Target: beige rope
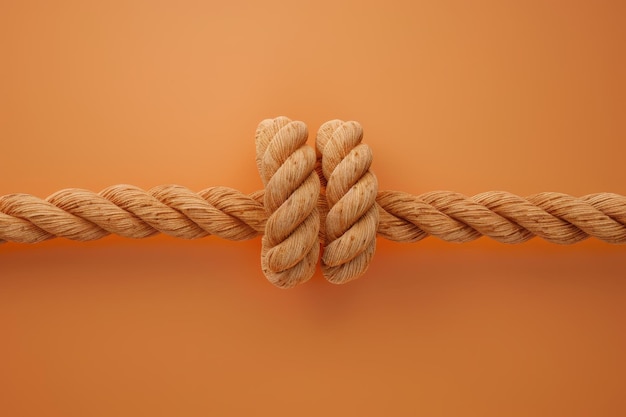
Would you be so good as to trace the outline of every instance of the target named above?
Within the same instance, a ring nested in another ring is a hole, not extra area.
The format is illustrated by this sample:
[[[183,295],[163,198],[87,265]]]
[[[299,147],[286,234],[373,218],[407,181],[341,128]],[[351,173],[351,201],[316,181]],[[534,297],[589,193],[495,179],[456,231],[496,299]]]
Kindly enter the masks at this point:
[[[326,278],[333,283],[343,283],[364,274],[375,251],[379,214],[375,202],[378,189],[376,177],[369,170],[373,157],[370,148],[361,142],[363,133],[360,125],[355,122],[343,122],[338,119],[323,124],[317,133],[316,146],[321,158],[323,177],[327,179],[325,192],[328,209],[325,224],[325,246],[322,258],[322,269]]]
[[[468,242],[484,235],[503,243],[522,243],[536,236],[557,244],[572,244],[591,236],[609,243],[626,244],[626,197],[610,193],[591,194],[577,198],[562,193],[546,192],[523,198],[507,192],[493,191],[469,197],[449,191],[434,191],[417,196],[395,191],[377,191],[377,179],[370,170],[372,151],[362,142],[362,128],[358,123],[335,120],[325,123],[318,131],[316,143],[317,153],[306,144],[307,129],[304,123],[281,117],[262,121],[256,132],[257,166],[266,189],[248,195],[227,187],[212,187],[196,193],[177,185],[162,185],[148,191],[129,185],[116,185],[97,193],[79,189],[68,189],[57,192],[44,200],[27,194],[0,195],[0,242],[34,243],[58,237],[82,241],[99,239],[112,233],[129,238],[143,238],[162,233],[191,240],[212,234],[228,240],[243,240],[262,235],[262,269],[269,281],[280,288],[289,288],[306,281],[313,275],[320,252],[319,241],[323,243],[322,268],[325,277],[332,283],[345,283],[365,273],[375,250],[375,234],[397,242],[416,242],[430,235],[452,242]]]
[[[314,273],[319,254],[319,246],[318,242],[320,219],[317,202],[320,191],[320,181],[315,171],[316,155],[312,148],[306,145],[308,134],[306,126],[301,122],[293,122],[284,116],[271,120],[263,120],[256,131],[257,166],[265,187],[264,204],[269,216],[265,226],[265,233],[262,240],[262,270],[270,282],[279,287],[291,287],[310,279]]]

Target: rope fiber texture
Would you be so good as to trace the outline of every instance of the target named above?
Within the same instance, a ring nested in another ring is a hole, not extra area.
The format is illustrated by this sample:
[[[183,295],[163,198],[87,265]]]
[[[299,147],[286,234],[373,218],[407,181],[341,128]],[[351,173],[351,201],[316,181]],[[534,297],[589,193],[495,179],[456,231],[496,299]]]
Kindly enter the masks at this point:
[[[132,238],[145,238],[160,233],[186,239],[194,239],[211,235],[230,240],[247,240],[262,235],[261,265],[267,280],[281,288],[291,288],[312,278],[321,253],[322,272],[329,282],[340,284],[353,280],[365,272],[375,252],[377,235],[396,242],[415,242],[431,235],[450,242],[469,242],[483,235],[504,243],[523,243],[536,236],[556,244],[573,244],[590,237],[614,244],[626,244],[626,196],[610,193],[598,193],[577,197],[555,192],[546,192],[524,197],[501,191],[490,191],[470,197],[450,191],[433,191],[418,196],[396,191],[378,191],[377,178],[371,171],[372,151],[362,140],[363,130],[357,122],[329,121],[320,127],[316,140],[316,151],[306,144],[308,133],[305,123],[282,117],[261,121],[256,132],[256,164],[265,188],[249,195],[228,187],[211,187],[196,193],[179,185],[162,185],[146,191],[130,185],[115,185],[97,193],[80,189],[65,189],[55,193],[44,200],[28,194],[12,194],[0,196],[0,242],[34,243],[58,237],[82,241],[99,239],[111,234]]]

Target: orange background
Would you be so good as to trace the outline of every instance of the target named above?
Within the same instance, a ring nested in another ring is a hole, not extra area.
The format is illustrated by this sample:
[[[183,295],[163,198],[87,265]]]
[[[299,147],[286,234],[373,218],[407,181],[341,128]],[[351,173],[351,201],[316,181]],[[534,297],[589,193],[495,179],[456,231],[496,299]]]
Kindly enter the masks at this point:
[[[43,197],[66,186],[99,190],[116,183],[130,183],[146,189],[162,183],[179,183],[197,191],[210,185],[228,185],[249,193],[261,187],[254,161],[254,131],[260,119],[282,115],[307,122],[312,138],[320,123],[335,118],[362,122],[381,188],[418,193],[444,188],[468,194],[500,188],[522,195],[555,190],[576,195],[604,191],[626,194],[624,159],[626,148],[626,9],[622,1],[444,1],[440,2],[288,1],[236,2],[166,1],[0,1],[0,194],[23,192]],[[189,242],[163,236],[137,242],[113,237],[90,243],[55,240],[35,245],[5,244],[0,250],[0,416],[246,415],[613,416],[626,414],[626,249],[591,240],[565,248],[537,240],[510,247],[485,239],[459,246],[431,239],[410,245],[381,241],[367,276],[344,287],[327,284],[319,274],[308,284],[285,292],[269,285],[260,271],[260,239],[237,243],[211,238]]]

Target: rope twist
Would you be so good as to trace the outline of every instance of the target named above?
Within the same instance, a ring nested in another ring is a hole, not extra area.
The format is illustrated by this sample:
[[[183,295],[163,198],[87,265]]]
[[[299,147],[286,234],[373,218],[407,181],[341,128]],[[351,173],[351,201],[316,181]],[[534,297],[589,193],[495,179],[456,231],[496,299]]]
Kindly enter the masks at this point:
[[[317,150],[321,157],[322,174],[327,181],[325,195],[328,208],[326,219],[324,253],[322,257],[322,268],[325,278],[333,283],[339,284],[347,282],[363,274],[366,270],[374,254],[376,246],[376,232],[379,221],[379,213],[375,202],[378,189],[377,180],[370,168],[373,157],[371,150],[368,145],[362,143],[363,132],[359,123],[334,120],[323,124],[317,133],[316,144]]]
[[[289,288],[306,281],[313,276],[320,251],[318,241],[320,218],[316,203],[320,192],[320,181],[315,171],[316,157],[315,153],[306,143],[308,136],[306,125],[301,122],[293,122],[284,116],[271,120],[267,119],[261,122],[256,133],[257,166],[265,187],[264,203],[268,216],[262,243],[262,269],[269,281],[278,287]]]

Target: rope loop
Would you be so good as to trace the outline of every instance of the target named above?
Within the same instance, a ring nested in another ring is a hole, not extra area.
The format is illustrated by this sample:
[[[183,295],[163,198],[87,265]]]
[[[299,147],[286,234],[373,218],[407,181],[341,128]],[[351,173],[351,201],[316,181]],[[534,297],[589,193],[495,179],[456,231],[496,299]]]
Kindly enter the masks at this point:
[[[318,131],[316,141],[316,149],[321,158],[322,172],[326,180],[326,199],[328,210],[325,221],[325,239],[322,260],[322,271],[328,281],[337,284],[342,284],[361,276],[367,269],[376,249],[376,233],[379,221],[379,212],[376,202],[378,186],[376,177],[370,170],[373,157],[372,152],[368,145],[362,143],[363,130],[360,124],[354,121],[344,122],[340,120],[332,120],[322,125]]]
[[[317,203],[320,192],[320,181],[315,171],[316,157],[314,150],[306,144],[308,133],[306,125],[299,121],[292,121],[284,116],[273,119],[262,120],[256,131],[256,155],[257,167],[265,187],[264,204],[268,217],[262,242],[262,268],[265,275],[272,284],[282,288],[289,288],[309,280],[314,274],[320,250],[318,237],[319,233],[320,218]]]

